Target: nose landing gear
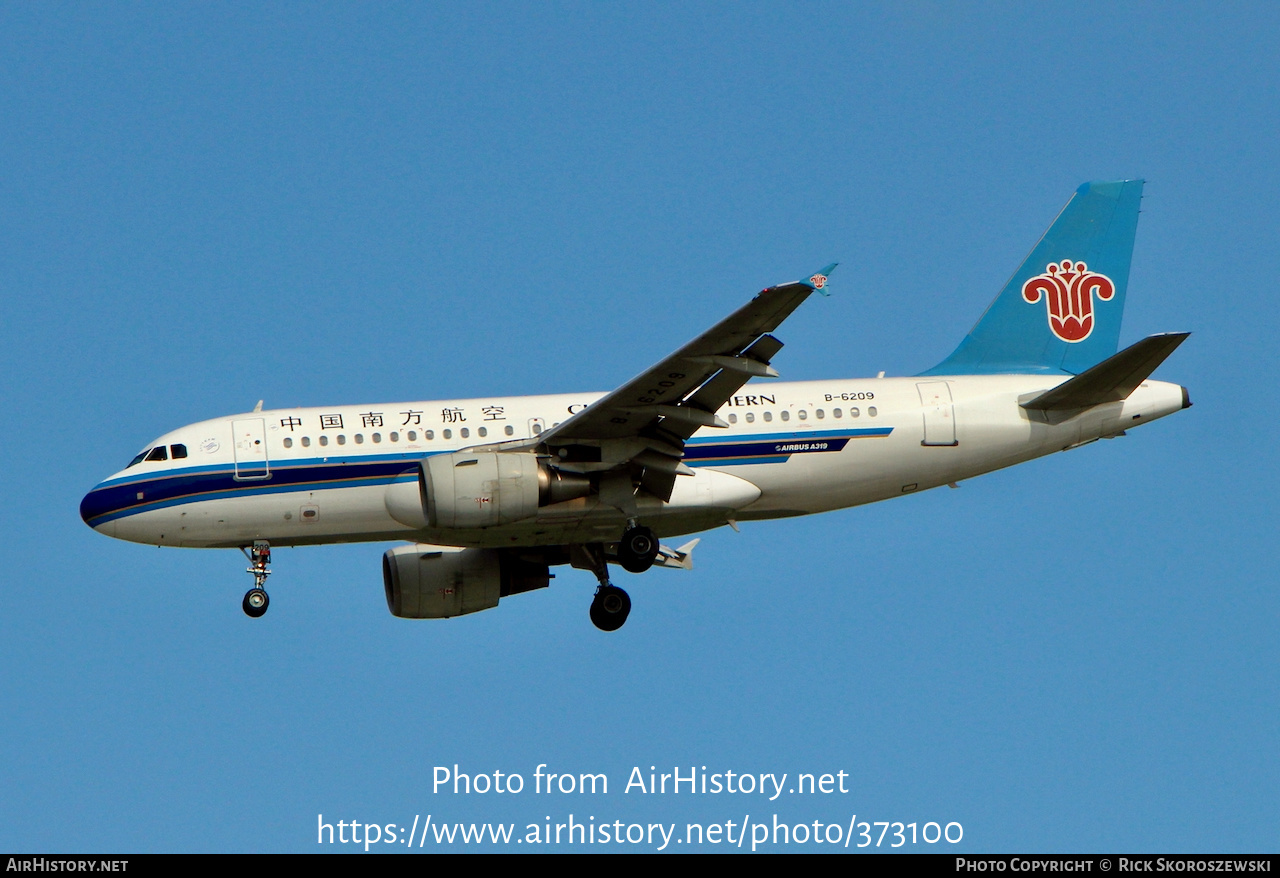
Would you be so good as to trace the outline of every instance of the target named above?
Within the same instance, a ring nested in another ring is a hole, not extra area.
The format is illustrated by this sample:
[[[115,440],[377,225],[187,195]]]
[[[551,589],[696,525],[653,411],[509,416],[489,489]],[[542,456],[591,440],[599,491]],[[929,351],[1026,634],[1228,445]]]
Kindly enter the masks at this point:
[[[242,604],[243,611],[251,618],[258,618],[265,614],[269,605],[269,598],[264,588],[267,577],[271,572],[269,568],[271,557],[269,542],[264,541],[255,541],[251,547],[241,547],[242,551],[249,560],[251,565],[246,570],[254,576],[254,586],[245,594]]]

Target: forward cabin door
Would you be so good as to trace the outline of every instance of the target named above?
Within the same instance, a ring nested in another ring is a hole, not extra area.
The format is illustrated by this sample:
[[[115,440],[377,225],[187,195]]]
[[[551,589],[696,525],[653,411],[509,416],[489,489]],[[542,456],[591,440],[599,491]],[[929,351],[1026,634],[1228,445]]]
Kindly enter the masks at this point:
[[[266,441],[265,421],[260,417],[233,421],[235,469],[234,479],[239,480],[256,480],[270,478]]]

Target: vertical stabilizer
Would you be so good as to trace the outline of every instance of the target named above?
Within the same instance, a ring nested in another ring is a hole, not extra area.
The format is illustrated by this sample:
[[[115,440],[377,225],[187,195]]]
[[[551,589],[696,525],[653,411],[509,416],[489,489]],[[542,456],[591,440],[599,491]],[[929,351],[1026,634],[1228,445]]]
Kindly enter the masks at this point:
[[[1078,374],[1116,353],[1143,184],[1141,180],[1087,183],[1081,186],[967,336],[949,357],[923,375],[1055,372]]]

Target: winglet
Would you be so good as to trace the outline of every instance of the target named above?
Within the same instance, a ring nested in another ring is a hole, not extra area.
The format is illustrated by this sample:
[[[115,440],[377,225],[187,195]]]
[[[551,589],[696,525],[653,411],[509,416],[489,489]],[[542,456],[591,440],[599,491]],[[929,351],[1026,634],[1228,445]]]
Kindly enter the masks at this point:
[[[830,294],[825,288],[828,281],[828,277],[833,270],[837,267],[839,263],[831,263],[812,275],[806,280],[799,282],[828,297]]]

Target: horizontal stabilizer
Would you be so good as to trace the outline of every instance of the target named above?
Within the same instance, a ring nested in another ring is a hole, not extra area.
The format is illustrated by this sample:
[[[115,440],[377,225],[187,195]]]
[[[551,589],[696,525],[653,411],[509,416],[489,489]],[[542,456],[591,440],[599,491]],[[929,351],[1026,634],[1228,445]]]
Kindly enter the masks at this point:
[[[1079,410],[1106,403],[1124,401],[1191,333],[1164,333],[1150,336],[1119,352],[1043,394],[1022,404],[1025,409],[1049,412],[1058,411]]]

